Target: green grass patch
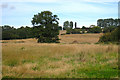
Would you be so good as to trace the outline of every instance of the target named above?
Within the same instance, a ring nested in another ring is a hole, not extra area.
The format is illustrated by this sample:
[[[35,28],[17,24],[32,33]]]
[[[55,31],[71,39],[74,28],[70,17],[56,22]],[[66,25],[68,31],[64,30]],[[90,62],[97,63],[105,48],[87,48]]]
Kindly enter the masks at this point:
[[[13,67],[13,66],[17,66],[18,64],[17,60],[9,60],[11,61],[7,61],[6,64],[7,65]]]
[[[36,61],[31,60],[27,60],[23,59],[21,62],[23,63],[21,64],[30,63],[34,63]]]

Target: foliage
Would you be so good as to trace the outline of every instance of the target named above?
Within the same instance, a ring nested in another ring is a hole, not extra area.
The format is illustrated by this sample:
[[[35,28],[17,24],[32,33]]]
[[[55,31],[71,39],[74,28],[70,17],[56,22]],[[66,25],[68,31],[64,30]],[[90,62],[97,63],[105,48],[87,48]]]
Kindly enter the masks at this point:
[[[69,28],[70,28],[70,24],[69,21],[65,21],[63,24],[63,29],[66,30]]]
[[[106,27],[115,26],[119,26],[120,24],[120,19],[116,19],[110,18],[108,19],[101,19],[97,20],[97,26],[102,27]]]
[[[114,30],[111,32],[106,33],[102,36],[100,37],[99,42],[119,42],[120,38],[119,40],[120,36],[120,26],[118,27]]]
[[[2,26],[2,39],[5,40],[16,39],[20,39],[33,38],[34,37],[32,28],[28,27],[29,26],[23,27],[23,26],[17,29],[13,27],[7,25],[3,25],[5,26]]]
[[[68,28],[66,34],[80,34],[81,29],[74,29]]]
[[[77,28],[77,22],[75,22],[75,28]]]
[[[102,31],[102,29],[100,27],[96,26],[92,28],[87,28],[83,26],[81,29],[76,29],[78,28],[72,29],[67,29],[67,34],[71,34],[69,33],[75,34],[88,33],[101,33]]]
[[[86,29],[86,27],[84,26],[82,26],[82,29]]]
[[[80,29],[73,29],[72,32],[72,34],[80,34]]]
[[[96,26],[92,28],[89,30],[89,33],[101,33],[102,31],[102,29],[100,27]]]
[[[35,14],[34,17],[33,16],[31,23],[32,21],[33,26],[37,28],[39,31],[35,32],[36,34],[36,38],[38,38],[38,42],[45,43],[49,43],[58,42],[59,39],[58,38],[59,31],[58,26],[59,22],[58,24],[59,17],[58,19],[57,15],[52,15],[52,12],[48,11],[44,11],[40,13],[39,12],[36,16]]]
[[[70,28],[73,29],[73,21],[68,22],[70,21],[65,21],[63,24],[63,30],[66,30]]]
[[[82,33],[85,33],[86,30],[84,29],[82,29]]]
[[[70,21],[70,26],[71,30],[73,27],[73,23],[74,22]]]
[[[72,33],[72,29],[71,28],[67,28],[66,30],[66,34],[71,34]]]
[[[62,30],[62,27],[60,26],[57,28],[60,30]]]
[[[103,29],[103,33],[111,32],[117,27],[111,26],[109,27],[104,27]]]

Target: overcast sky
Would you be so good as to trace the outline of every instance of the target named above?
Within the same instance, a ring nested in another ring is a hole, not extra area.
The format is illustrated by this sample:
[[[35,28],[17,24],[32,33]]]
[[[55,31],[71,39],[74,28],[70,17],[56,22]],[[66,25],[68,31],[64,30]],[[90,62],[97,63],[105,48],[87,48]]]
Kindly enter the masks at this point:
[[[1,19],[2,17],[2,23],[0,23],[0,25],[8,25],[13,26],[17,28],[23,26],[32,26],[31,21],[33,16],[39,12],[48,10],[52,12],[54,14],[58,15],[59,19],[59,25],[62,26],[63,26],[63,22],[67,20],[70,21],[77,22],[77,25],[78,27],[87,26],[87,27],[93,24],[93,25],[97,25],[97,20],[101,18],[103,19],[108,18],[118,18],[118,1],[120,0],[1,0],[0,3],[0,9],[2,12]]]

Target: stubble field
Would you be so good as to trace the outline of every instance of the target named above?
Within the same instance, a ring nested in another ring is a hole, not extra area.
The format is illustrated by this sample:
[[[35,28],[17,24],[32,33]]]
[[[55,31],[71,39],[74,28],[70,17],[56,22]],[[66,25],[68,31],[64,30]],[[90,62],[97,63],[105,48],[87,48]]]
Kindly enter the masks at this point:
[[[36,39],[32,39],[12,40],[5,40],[1,41],[2,43],[2,67],[3,71],[2,76],[5,78],[114,78],[118,77],[118,47],[117,45],[109,44],[97,44],[99,37],[103,34],[71,34],[69,35],[59,35],[61,43],[56,44],[54,43],[49,44],[45,43],[37,43],[37,41]]]

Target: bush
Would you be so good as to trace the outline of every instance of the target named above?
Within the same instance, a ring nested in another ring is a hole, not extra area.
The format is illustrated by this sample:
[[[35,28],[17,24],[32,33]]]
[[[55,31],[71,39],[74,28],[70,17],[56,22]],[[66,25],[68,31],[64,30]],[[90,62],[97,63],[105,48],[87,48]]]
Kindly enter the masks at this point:
[[[117,27],[113,26],[109,26],[111,27],[104,27],[103,29],[103,33],[111,32]]]
[[[80,34],[80,29],[73,29],[72,32],[72,34]]]
[[[118,27],[114,30],[111,32],[106,33],[102,36],[100,37],[99,42],[119,42],[120,40],[120,26]]]
[[[110,38],[111,34],[112,33],[107,33],[102,36],[100,38],[99,42],[107,42],[111,41],[111,36]]]
[[[72,29],[71,28],[67,28],[66,31],[67,31],[66,34],[71,34],[72,33]]]
[[[101,33],[102,31],[101,27],[96,26],[92,28],[87,32],[92,33]]]

